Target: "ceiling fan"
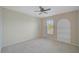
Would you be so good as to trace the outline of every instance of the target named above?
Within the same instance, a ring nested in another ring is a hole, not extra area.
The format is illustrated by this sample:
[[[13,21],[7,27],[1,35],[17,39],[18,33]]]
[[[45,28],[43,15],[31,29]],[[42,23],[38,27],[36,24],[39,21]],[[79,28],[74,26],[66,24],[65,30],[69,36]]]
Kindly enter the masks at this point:
[[[39,9],[41,10],[37,11],[33,11],[36,12],[40,12],[39,15],[43,14],[41,13],[49,14],[46,12],[52,10],[50,8],[46,9],[41,6],[39,6]]]

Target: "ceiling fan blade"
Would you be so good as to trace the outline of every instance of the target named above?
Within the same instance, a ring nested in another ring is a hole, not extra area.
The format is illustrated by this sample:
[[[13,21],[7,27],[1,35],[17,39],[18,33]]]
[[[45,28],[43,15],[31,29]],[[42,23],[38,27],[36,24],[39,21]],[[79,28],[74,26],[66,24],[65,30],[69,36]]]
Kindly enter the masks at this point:
[[[42,13],[39,13],[40,16]]]
[[[51,8],[47,9],[44,11],[48,11],[52,9],[49,9]]]
[[[43,13],[48,14],[47,12],[43,12]]]
[[[39,6],[40,10],[44,10],[45,9],[41,6]]]
[[[41,15],[43,13],[47,14],[49,13],[45,12],[51,10],[51,8],[45,9],[41,6],[39,6],[40,10],[36,11],[33,12],[40,12],[39,15]]]

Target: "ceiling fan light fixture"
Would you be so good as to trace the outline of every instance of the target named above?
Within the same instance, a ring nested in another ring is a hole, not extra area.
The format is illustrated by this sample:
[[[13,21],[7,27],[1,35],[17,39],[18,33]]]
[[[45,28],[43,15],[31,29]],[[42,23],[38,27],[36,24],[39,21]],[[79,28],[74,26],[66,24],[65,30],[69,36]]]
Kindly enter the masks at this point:
[[[48,14],[48,13],[46,12],[51,10],[51,8],[46,9],[41,6],[39,6],[39,9],[41,10],[37,11],[33,11],[36,12],[40,12],[39,15],[43,14],[41,13]]]

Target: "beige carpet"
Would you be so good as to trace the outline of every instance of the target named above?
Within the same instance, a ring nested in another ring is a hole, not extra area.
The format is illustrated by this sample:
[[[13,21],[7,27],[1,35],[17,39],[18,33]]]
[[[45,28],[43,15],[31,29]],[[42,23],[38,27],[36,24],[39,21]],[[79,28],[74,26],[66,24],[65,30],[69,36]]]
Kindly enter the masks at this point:
[[[67,52],[72,53],[76,53],[77,52],[78,54],[79,50],[79,47],[71,45],[64,43],[63,43],[56,41],[48,39],[34,39],[32,40],[31,40],[20,43],[6,47],[2,48],[2,53],[69,53]]]

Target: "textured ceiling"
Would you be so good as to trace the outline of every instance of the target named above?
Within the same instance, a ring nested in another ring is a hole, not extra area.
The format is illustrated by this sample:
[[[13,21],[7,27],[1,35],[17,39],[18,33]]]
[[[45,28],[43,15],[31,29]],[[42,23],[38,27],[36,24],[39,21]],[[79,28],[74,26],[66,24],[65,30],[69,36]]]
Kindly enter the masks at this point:
[[[39,12],[33,12],[39,10],[38,6],[5,6],[7,7],[2,7],[5,8],[16,11],[24,13],[35,17],[45,17],[54,15],[63,13],[72,11],[77,10],[78,10],[78,6],[42,6],[45,8],[51,8],[51,11],[48,11],[48,14],[44,14],[44,13],[40,15],[39,16]]]

